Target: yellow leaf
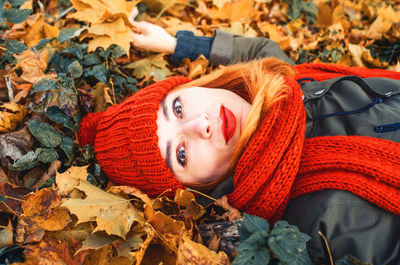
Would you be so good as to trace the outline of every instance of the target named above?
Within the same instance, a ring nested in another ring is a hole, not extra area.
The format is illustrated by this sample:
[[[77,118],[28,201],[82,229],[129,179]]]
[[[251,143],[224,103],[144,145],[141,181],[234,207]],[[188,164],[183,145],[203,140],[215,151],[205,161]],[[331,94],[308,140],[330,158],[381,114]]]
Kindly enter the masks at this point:
[[[80,180],[86,180],[86,179],[88,175],[87,170],[88,166],[79,167],[73,166],[62,173],[57,172],[55,177],[55,181],[60,195],[67,195],[78,185]]]
[[[232,21],[232,22],[241,20],[242,19],[247,20],[245,21],[251,20],[254,15],[256,10],[253,8],[254,2],[251,0],[240,0],[234,3],[225,4],[222,9],[211,9],[210,13],[212,18],[217,19],[215,18],[222,19],[228,19]]]
[[[84,192],[87,196],[83,199],[67,199],[62,205],[70,210],[71,213],[76,215],[78,219],[78,223],[93,221],[97,222],[97,226],[92,232],[103,231],[110,235],[117,235],[125,239],[125,237],[134,221],[138,222],[142,224],[144,223],[143,213],[137,210],[131,205],[130,201],[107,192],[86,182],[81,180],[79,185],[76,188]]]
[[[16,129],[21,123],[25,117],[27,113],[26,108],[25,106],[13,102],[11,103],[4,103],[0,104],[0,133],[7,133],[12,131]]]
[[[225,252],[221,251],[217,253],[209,249],[205,246],[199,243],[194,242],[188,238],[184,237],[182,242],[180,244],[178,249],[177,258],[177,265],[226,265],[230,264],[229,258]]]
[[[0,248],[13,245],[14,241],[13,240],[13,228],[11,222],[9,221],[7,226],[3,229],[0,232]]]
[[[187,58],[186,58],[183,60],[184,64],[188,66],[189,68],[189,72],[188,77],[191,78],[197,77],[202,75],[205,74],[209,65],[209,61],[203,56],[205,55],[200,55],[195,61],[191,61]]]
[[[378,11],[378,16],[374,21],[369,28],[366,33],[367,37],[375,39],[379,39],[382,38],[382,35],[388,32],[394,23],[398,23],[400,20],[399,14],[395,12],[391,6],[389,6],[385,8],[380,8]]]
[[[220,9],[227,3],[231,3],[231,0],[213,0],[213,4],[216,6]]]
[[[147,57],[143,59],[135,61],[129,64],[124,66],[123,68],[134,69],[133,74],[138,79],[154,77],[155,79],[159,81],[172,74],[166,66],[167,64],[166,60],[163,58],[164,54],[158,54],[156,55]]]

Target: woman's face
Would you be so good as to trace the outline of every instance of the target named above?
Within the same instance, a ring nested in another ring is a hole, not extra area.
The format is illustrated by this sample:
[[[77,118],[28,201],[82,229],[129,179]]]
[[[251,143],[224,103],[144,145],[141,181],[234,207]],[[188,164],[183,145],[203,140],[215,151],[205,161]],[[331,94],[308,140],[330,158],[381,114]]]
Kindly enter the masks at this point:
[[[161,103],[157,114],[158,136],[158,145],[167,164],[178,180],[184,183],[202,183],[214,180],[224,175],[229,170],[231,159],[239,138],[243,126],[251,106],[247,101],[231,91],[223,89],[213,89],[201,87],[192,87],[173,91],[166,96]]]

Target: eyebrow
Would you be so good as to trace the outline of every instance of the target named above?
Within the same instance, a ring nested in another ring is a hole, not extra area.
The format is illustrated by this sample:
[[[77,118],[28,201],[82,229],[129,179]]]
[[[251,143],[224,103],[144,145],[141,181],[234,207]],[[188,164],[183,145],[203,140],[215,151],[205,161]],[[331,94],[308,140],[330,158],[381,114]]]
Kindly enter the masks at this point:
[[[174,175],[176,175],[174,171],[172,166],[171,149],[171,142],[169,139],[167,142],[166,160],[167,165],[170,170],[171,170]]]
[[[169,117],[166,104],[165,105],[165,101],[166,97],[163,97],[165,98],[161,101],[161,105],[163,112],[164,115],[166,120],[169,121]]]

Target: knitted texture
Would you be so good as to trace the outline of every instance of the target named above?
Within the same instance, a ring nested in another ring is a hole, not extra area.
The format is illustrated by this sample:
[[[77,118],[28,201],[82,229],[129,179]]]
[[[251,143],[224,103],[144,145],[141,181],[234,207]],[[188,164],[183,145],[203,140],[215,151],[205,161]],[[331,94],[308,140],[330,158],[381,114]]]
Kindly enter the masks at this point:
[[[260,216],[274,222],[282,216],[290,199],[308,193],[324,189],[337,189],[346,190],[358,195],[395,214],[400,215],[400,144],[395,142],[376,138],[361,136],[339,136],[317,137],[305,140],[305,112],[303,103],[301,99],[302,93],[300,87],[294,79],[287,79],[286,83],[292,88],[288,93],[287,97],[279,101],[263,121],[249,142],[242,155],[235,169],[234,180],[234,192],[228,196],[229,202],[235,207],[248,213]],[[395,72],[362,68],[355,68],[326,64],[307,64],[295,66],[298,73],[295,79],[306,78],[312,78],[320,81],[345,75],[357,75],[361,77],[386,77],[400,80],[400,73]]]
[[[81,122],[78,134],[78,139],[81,147],[87,144],[93,145],[97,160],[102,169],[113,182],[123,185],[128,185],[137,187],[150,196],[155,196],[170,189],[173,193],[178,188],[183,188],[182,184],[178,182],[167,166],[158,147],[157,124],[157,113],[160,103],[167,93],[177,86],[191,80],[184,77],[174,77],[156,83],[152,85],[142,89],[120,104],[109,107],[106,111],[87,115]]]

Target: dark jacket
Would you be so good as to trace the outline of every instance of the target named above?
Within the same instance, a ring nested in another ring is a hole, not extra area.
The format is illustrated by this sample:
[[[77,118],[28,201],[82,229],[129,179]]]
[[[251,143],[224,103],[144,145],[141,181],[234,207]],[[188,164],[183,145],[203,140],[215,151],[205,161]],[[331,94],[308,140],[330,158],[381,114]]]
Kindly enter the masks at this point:
[[[400,264],[400,217],[386,211],[347,191],[333,190],[323,190],[295,198],[290,201],[283,218],[292,224],[298,226],[301,231],[312,237],[307,246],[311,258],[315,264],[329,264],[329,257],[325,243],[318,232],[322,232],[327,239],[333,258],[337,259],[349,254],[359,259],[363,262],[371,262],[375,264]],[[304,103],[307,117],[306,130],[306,137],[312,137],[330,135],[361,135],[381,138],[400,142],[400,81],[382,78],[368,78],[362,79],[355,76],[347,76],[319,82],[310,80],[299,81],[304,95]],[[186,38],[178,37],[178,45],[173,60],[179,60],[184,57],[198,58],[198,52],[202,51],[212,64],[227,64],[259,58],[273,56],[293,64],[274,41],[263,38],[247,38],[240,36],[236,36],[217,30],[213,38],[202,37],[199,43],[191,32],[179,33]],[[228,178],[212,192],[211,196],[218,198],[233,191],[232,178]],[[189,50],[185,52],[186,46],[190,46]]]

